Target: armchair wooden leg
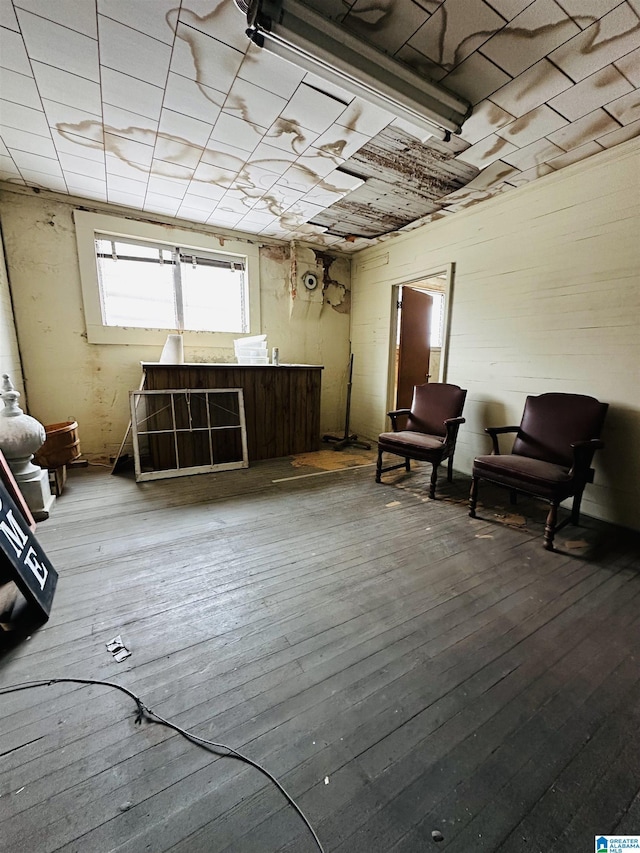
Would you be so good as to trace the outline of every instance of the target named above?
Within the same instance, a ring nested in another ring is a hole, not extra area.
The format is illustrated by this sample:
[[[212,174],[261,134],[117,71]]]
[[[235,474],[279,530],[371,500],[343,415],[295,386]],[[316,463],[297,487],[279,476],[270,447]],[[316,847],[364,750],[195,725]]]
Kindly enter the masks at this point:
[[[378,451],[377,462],[375,480],[376,483],[381,483],[382,459],[382,455],[383,451],[379,446]]]
[[[475,477],[472,478],[469,501],[469,516],[476,519],[476,509],[478,493],[478,486],[479,480]]]
[[[551,551],[554,550],[553,542],[555,534],[557,520],[558,506],[558,502],[553,502],[550,507],[545,524],[544,541],[544,548]]]
[[[431,499],[435,499],[436,484],[437,480],[438,468],[438,463],[433,463],[429,492],[429,496]]]
[[[448,462],[447,472],[448,482],[452,482],[453,476],[452,478],[453,470],[453,456],[450,456]]]
[[[579,525],[580,510],[582,497],[583,495],[583,490],[579,490],[575,495],[573,501],[571,513],[571,523],[576,526]]]
[[[411,469],[410,468],[410,459],[411,458],[407,457],[405,459],[405,469],[408,473]]]

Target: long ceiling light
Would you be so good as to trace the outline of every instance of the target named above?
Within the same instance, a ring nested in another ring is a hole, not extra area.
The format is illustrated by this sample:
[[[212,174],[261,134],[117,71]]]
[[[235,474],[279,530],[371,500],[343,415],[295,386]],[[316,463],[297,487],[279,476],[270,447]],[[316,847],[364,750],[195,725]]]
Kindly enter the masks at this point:
[[[440,139],[448,139],[451,133],[458,133],[472,109],[467,102],[450,92],[421,77],[410,69],[331,22],[296,0],[235,0],[236,6],[246,15],[248,36],[255,44],[311,72],[361,98],[382,108],[417,128],[425,137],[434,136]]]

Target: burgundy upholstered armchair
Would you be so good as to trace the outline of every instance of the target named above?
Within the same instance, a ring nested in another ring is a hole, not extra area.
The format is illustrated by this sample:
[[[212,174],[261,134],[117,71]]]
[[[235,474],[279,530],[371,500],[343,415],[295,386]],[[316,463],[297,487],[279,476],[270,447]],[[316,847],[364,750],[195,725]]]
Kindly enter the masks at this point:
[[[381,473],[403,467],[409,472],[411,459],[429,462],[432,466],[429,496],[434,499],[438,468],[443,460],[448,459],[448,482],[452,480],[453,459],[459,426],[466,421],[461,417],[467,392],[456,385],[441,383],[427,383],[414,387],[413,401],[410,409],[400,409],[387,413],[392,422],[393,431],[380,434],[378,440],[378,453],[376,473],[376,482],[381,483]],[[404,462],[382,468],[382,452],[393,454],[404,458]],[[398,430],[398,420],[402,415],[407,416],[406,428]]]
[[[593,482],[594,470],[590,467],[595,451],[604,446],[600,436],[608,406],[589,396],[565,393],[548,393],[527,397],[521,425],[485,429],[493,441],[493,454],[478,457],[474,460],[468,514],[475,519],[479,480],[486,480],[511,490],[511,502],[515,503],[517,493],[523,493],[546,500],[550,506],[545,526],[544,547],[552,551],[555,533],[568,523],[578,524],[582,494],[587,483]],[[500,454],[498,435],[515,431],[516,437],[510,454]],[[558,525],[557,520],[559,503],[573,496],[571,515]]]

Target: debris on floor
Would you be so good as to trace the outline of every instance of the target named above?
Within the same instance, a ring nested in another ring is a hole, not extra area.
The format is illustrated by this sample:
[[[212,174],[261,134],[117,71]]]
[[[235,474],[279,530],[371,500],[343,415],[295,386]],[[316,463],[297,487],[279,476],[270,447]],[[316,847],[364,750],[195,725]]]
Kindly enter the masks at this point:
[[[107,650],[112,653],[116,662],[122,662],[131,655],[131,653],[124,644],[120,635],[119,635],[106,643]]]

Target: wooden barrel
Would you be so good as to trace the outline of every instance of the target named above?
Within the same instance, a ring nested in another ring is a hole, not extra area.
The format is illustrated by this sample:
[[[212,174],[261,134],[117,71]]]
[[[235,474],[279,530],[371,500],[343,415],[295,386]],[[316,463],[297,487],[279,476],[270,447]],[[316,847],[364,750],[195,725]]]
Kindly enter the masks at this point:
[[[63,466],[78,458],[81,454],[77,421],[45,425],[46,440],[35,456],[35,462],[43,468],[53,469]]]

